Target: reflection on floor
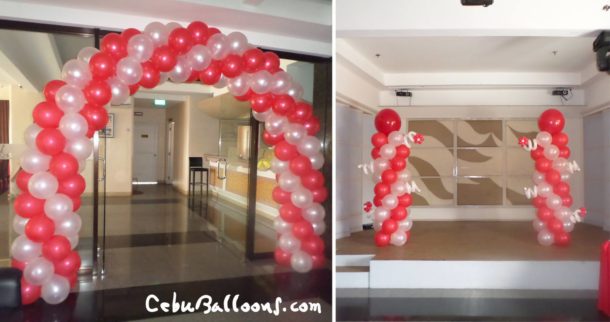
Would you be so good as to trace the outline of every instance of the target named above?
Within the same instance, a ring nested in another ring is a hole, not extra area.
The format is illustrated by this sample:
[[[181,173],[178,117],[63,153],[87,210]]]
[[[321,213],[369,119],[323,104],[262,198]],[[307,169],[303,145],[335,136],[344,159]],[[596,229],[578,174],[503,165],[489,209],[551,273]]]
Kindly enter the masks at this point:
[[[43,316],[54,321],[74,320],[78,321],[103,320],[132,320],[164,316],[168,313],[148,313],[145,308],[145,299],[150,294],[155,294],[163,301],[171,302],[174,290],[180,301],[196,301],[201,295],[210,295],[216,301],[221,302],[227,294],[240,294],[239,303],[259,301],[275,301],[275,297],[280,296],[284,302],[301,301],[320,303],[322,307],[322,314],[287,313],[279,316],[279,320],[309,321],[314,320],[331,320],[332,272],[328,269],[318,270],[308,274],[297,274],[275,267],[272,260],[246,261],[241,249],[245,238],[245,212],[230,211],[236,207],[211,196],[209,203],[205,200],[198,206],[189,208],[187,199],[168,186],[159,185],[155,186],[139,186],[138,190],[142,192],[131,197],[108,197],[106,215],[106,273],[103,278],[83,280],[79,285],[79,291],[71,294],[67,302],[54,307],[40,302],[16,311],[0,311],[0,321],[22,320],[37,321]],[[234,320],[265,321],[270,317],[266,313],[250,314],[241,313],[217,314],[206,317],[216,321],[230,321]],[[165,316],[169,320],[201,320],[203,316],[200,311],[189,315]],[[83,228],[91,227],[91,218],[86,201],[81,214],[83,218]],[[91,245],[91,232],[83,231],[82,245]],[[257,238],[268,239],[269,232],[262,230]],[[12,240],[7,231],[2,233],[7,240]],[[1,214],[3,223],[7,211]],[[8,208],[7,203],[0,206]]]
[[[526,291],[457,290],[382,290],[338,289],[336,303],[337,321],[606,321],[610,321],[596,310],[595,294],[589,292],[543,291],[532,292]]]

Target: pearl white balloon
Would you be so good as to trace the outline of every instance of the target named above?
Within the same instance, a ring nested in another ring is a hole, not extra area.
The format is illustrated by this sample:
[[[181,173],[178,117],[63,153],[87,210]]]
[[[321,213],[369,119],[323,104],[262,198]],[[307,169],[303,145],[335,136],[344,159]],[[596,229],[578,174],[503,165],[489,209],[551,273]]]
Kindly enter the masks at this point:
[[[403,246],[407,241],[407,236],[405,232],[398,230],[393,233],[392,233],[390,241],[391,244],[397,246]]]
[[[221,33],[216,33],[209,38],[207,43],[207,47],[209,48],[211,53],[211,57],[216,60],[220,60],[224,59],[228,55],[230,51],[230,47],[227,41],[227,37]]]
[[[536,171],[534,171],[532,175],[532,179],[534,183],[538,185],[546,181],[545,176],[543,173]]]
[[[381,157],[387,160],[389,160],[395,157],[396,153],[396,147],[390,144],[386,144],[381,147],[379,152]]]
[[[171,34],[172,31],[178,28],[182,28],[182,27],[179,23],[175,22],[170,22],[166,24],[166,27],[168,31],[168,35]]]
[[[373,228],[375,232],[376,230],[376,232],[381,230],[382,226],[382,221],[374,221],[373,224]]]
[[[545,229],[538,232],[537,239],[540,244],[544,246],[549,246],[553,244],[554,242],[554,235],[547,230]]]
[[[67,278],[60,275],[53,275],[46,283],[42,285],[41,292],[41,296],[45,302],[49,304],[54,305],[61,303],[66,300],[70,292],[70,284]]]
[[[265,123],[265,128],[269,134],[274,135],[278,135],[283,132],[282,131],[284,127],[288,122],[287,118],[283,116],[273,113],[272,113],[267,117],[267,121]]]
[[[324,233],[326,229],[326,225],[324,221],[321,221],[317,222],[312,222],[312,226],[314,233],[314,234],[318,235],[318,236],[323,234]]]
[[[138,83],[142,76],[143,71],[140,62],[136,59],[128,56],[119,60],[116,66],[116,77],[128,85],[132,85]]]
[[[552,194],[547,197],[546,202],[547,207],[553,210],[556,210],[562,207],[562,198],[554,194]]]
[[[89,69],[88,63],[81,60],[76,59],[72,59],[65,63],[62,69],[62,79],[67,83],[75,86],[79,88],[83,88],[91,81],[92,77],[91,73]]]
[[[271,161],[271,169],[274,173],[279,174],[281,174],[289,169],[289,162],[280,160],[275,157],[273,157]]]
[[[273,76],[269,72],[265,70],[261,70],[254,73],[250,79],[250,86],[253,92],[257,94],[261,94],[269,92],[271,88],[272,84]]]
[[[290,233],[292,230],[292,224],[288,223],[285,221],[279,216],[278,216],[274,218],[274,225],[275,231],[281,234]]]
[[[100,52],[99,51],[98,49],[93,47],[84,47],[78,52],[77,57],[80,60],[88,64],[92,56]]]
[[[298,151],[303,155],[310,157],[319,153],[320,149],[322,148],[322,144],[320,140],[317,138],[313,136],[307,136],[301,140],[297,146]]]
[[[24,135],[24,139],[27,146],[31,148],[37,148],[36,141],[37,135],[41,132],[42,128],[40,128],[37,124],[33,123],[26,128]]]
[[[73,138],[67,141],[65,151],[70,154],[74,156],[78,160],[84,160],[88,158],[91,154],[93,150],[93,143],[87,137],[83,136],[81,137]]]
[[[544,230],[546,227],[545,223],[540,220],[537,217],[532,223],[534,229],[538,232]]]
[[[554,212],[557,218],[563,221],[570,220],[572,213],[570,209],[562,206]]]
[[[120,105],[126,102],[130,95],[129,87],[122,81],[119,78],[115,77],[108,80],[107,82],[111,89],[112,96],[110,104],[114,105]]]
[[[47,172],[39,172],[34,174],[33,174],[28,183],[28,189],[30,194],[34,197],[40,199],[46,199],[52,196],[57,192],[58,186],[58,182],[56,177],[51,174]]]
[[[72,213],[62,218],[58,221],[56,221],[55,229],[56,229],[55,233],[58,235],[69,236],[77,236],[82,226],[82,219],[76,213]]]
[[[127,44],[127,51],[129,56],[135,59],[140,62],[144,62],[148,60],[152,57],[155,47],[153,39],[147,34],[139,34],[130,38]]]
[[[231,52],[240,55],[244,53],[248,48],[248,41],[246,37],[243,33],[239,32],[233,32],[229,34],[225,37]]]
[[[177,58],[177,62],[173,69],[169,73],[169,77],[172,82],[177,83],[182,83],[186,81],[190,76],[192,72],[192,68],[190,62],[186,56],[181,56]]]
[[[201,71],[207,68],[210,64],[212,60],[211,53],[209,49],[203,45],[199,44],[192,47],[190,51],[188,52],[187,56],[193,69],[197,71]]]
[[[26,263],[25,268],[23,272],[24,277],[27,282],[33,285],[42,285],[51,279],[54,273],[54,267],[52,262],[43,257],[38,257]]]
[[[298,272],[303,273],[309,272],[311,270],[313,266],[313,261],[311,257],[312,256],[307,253],[302,251],[297,251],[292,254],[291,259],[291,268]]]
[[[538,194],[544,197],[546,197],[552,194],[553,191],[553,187],[545,181],[541,181],[537,186],[537,190]]]
[[[78,234],[74,234],[76,235],[65,235],[65,237],[69,240],[71,247],[72,250],[76,249],[76,248],[78,245],[79,239]]]
[[[144,30],[144,34],[149,35],[153,41],[153,42],[156,47],[167,44],[167,40],[169,35],[169,31],[167,27],[163,24],[159,22],[152,22],[147,25]]]
[[[72,213],[73,209],[73,203],[71,199],[67,196],[63,194],[59,193],[50,197],[45,201],[44,208],[45,214],[56,223],[58,223]]]
[[[222,74],[218,82],[213,85],[214,88],[222,89],[226,87],[227,87],[228,83],[228,78],[223,75]]]
[[[74,140],[82,137],[86,135],[88,131],[88,123],[86,119],[79,113],[66,113],[61,119],[59,125],[59,129],[64,136],[69,140]]]
[[[373,161],[373,172],[380,175],[386,170],[390,168],[390,164],[388,160],[379,158]]]
[[[316,153],[316,154],[308,156],[312,165],[312,167],[313,169],[318,170],[322,168],[324,163],[324,157],[322,153]]]
[[[551,144],[552,140],[552,136],[549,132],[543,131],[542,131],[538,133],[536,137],[536,140],[538,144],[539,145],[546,149],[547,146]]]
[[[273,77],[271,87],[271,92],[276,95],[281,95],[286,94],[291,87],[293,81],[292,76],[288,73],[284,71],[280,71],[272,75]]]
[[[302,125],[297,123],[289,123],[285,125],[284,130],[284,138],[287,142],[291,144],[296,145],[308,135],[307,132],[306,128]]]
[[[58,89],[55,98],[56,106],[66,113],[73,112],[77,112],[81,110],[85,104],[86,100],[82,91],[78,86],[67,84]]]
[[[410,182],[412,179],[413,178],[411,172],[407,169],[406,168],[404,169],[398,173],[398,180],[400,180],[404,182]]]
[[[401,221],[400,220],[398,229],[404,231],[409,231],[411,230],[413,225],[413,221],[409,218],[406,219]]]
[[[270,115],[273,113],[271,109],[268,110],[263,112],[260,112],[252,111],[253,117],[260,122],[266,122],[267,119],[269,115]]]
[[[322,205],[318,203],[313,203],[309,208],[303,209],[302,214],[303,218],[308,221],[313,223],[314,222],[320,222],[324,220],[325,216],[325,210],[323,206],[322,208]]]
[[[397,131],[394,131],[389,134],[388,139],[389,144],[396,146],[400,145],[404,143],[405,136],[401,133]]]
[[[86,160],[77,159],[77,160],[79,164],[79,166],[78,173],[82,173],[86,168],[87,164],[86,165]]]
[[[300,188],[295,190],[295,191],[291,193],[291,202],[297,207],[303,209],[303,208],[307,208],[311,206],[313,201],[313,196],[311,192],[307,189],[305,188]]]
[[[564,181],[568,181],[570,178],[570,173],[561,173],[561,180]]]
[[[377,221],[382,222],[390,218],[390,210],[384,206],[385,207],[378,207],[375,209],[374,216],[374,220]]]
[[[550,160],[554,160],[558,158],[560,152],[558,147],[554,145],[551,144],[547,146],[544,149],[543,153],[546,158]]]
[[[13,242],[11,248],[11,254],[13,258],[19,261],[23,262],[27,262],[31,260],[40,256],[41,252],[42,244],[34,242],[30,240],[24,235],[19,235]]]
[[[250,77],[247,73],[243,73],[233,78],[229,79],[228,84],[227,86],[230,93],[234,96],[240,96],[244,95],[248,92],[249,88],[249,81]]]
[[[567,220],[563,221],[563,230],[566,232],[572,232],[574,229],[575,224],[570,220]]]
[[[554,160],[553,161],[553,168],[561,173],[567,172],[569,167],[568,165],[568,161],[564,158],[559,157]]]
[[[285,171],[279,175],[278,184],[282,190],[288,191],[289,192],[293,192],[300,188],[300,181],[299,177],[293,174],[290,170]]]
[[[396,196],[392,194],[389,194],[382,199],[382,205],[387,208],[389,209],[393,209],[398,206],[398,200]]]
[[[45,155],[34,148],[30,148],[23,153],[21,157],[21,166],[26,172],[34,174],[40,172],[48,170],[51,158],[49,156]]]
[[[287,91],[286,94],[292,97],[296,101],[302,100],[301,99],[303,95],[303,89],[301,85],[297,82],[292,82],[291,85]]]
[[[299,249],[300,247],[300,240],[290,233],[284,233],[286,234],[281,234],[281,235],[278,241],[278,247],[285,251],[289,252],[293,252]]]
[[[399,180],[397,181],[391,185],[391,192],[397,195],[401,195],[407,193],[407,188],[405,182]]]
[[[13,228],[14,230],[17,234],[22,235],[25,233],[25,226],[29,220],[29,218],[25,218],[18,215],[15,215],[13,219]]]

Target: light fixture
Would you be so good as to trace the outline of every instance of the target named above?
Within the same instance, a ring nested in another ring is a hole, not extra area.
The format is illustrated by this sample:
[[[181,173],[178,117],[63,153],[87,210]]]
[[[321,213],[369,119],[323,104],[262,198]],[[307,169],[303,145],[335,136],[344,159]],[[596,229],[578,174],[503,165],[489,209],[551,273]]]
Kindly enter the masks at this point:
[[[166,105],[166,100],[164,99],[154,99],[154,106],[159,107],[165,107]]]

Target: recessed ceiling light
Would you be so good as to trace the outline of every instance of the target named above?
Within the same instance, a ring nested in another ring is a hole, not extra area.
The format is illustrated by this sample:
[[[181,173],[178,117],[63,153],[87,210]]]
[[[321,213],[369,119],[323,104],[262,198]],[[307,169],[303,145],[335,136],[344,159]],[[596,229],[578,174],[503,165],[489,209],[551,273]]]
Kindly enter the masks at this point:
[[[163,107],[167,106],[166,105],[166,100],[162,99],[154,99],[154,106]]]

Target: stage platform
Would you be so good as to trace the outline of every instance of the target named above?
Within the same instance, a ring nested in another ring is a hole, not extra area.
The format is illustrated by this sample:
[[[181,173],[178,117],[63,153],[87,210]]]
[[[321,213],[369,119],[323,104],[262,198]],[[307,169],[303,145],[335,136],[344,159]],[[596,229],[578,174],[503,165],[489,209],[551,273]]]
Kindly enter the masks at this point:
[[[407,288],[486,289],[565,289],[588,290],[597,289],[600,246],[610,235],[600,228],[586,224],[578,224],[572,234],[572,244],[566,248],[539,246],[530,222],[419,221],[414,224],[410,239],[405,246],[378,248],[373,243],[373,230],[362,231],[337,241],[337,288]]]

